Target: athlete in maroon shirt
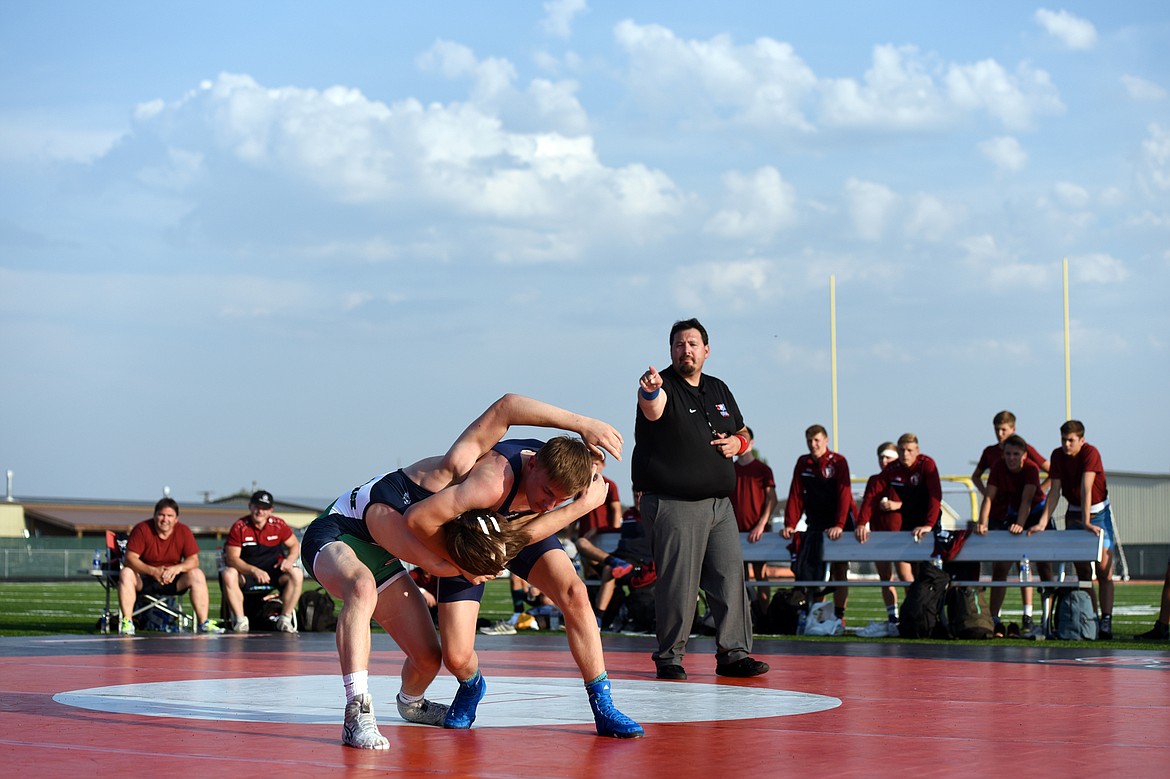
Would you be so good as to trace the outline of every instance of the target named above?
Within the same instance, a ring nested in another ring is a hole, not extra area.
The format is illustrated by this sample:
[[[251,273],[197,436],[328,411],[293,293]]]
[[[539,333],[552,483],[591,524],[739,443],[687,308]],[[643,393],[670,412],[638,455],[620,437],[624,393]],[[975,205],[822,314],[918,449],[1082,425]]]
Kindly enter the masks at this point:
[[[848,463],[842,455],[829,450],[826,429],[820,425],[812,425],[806,431],[805,436],[809,454],[799,457],[795,465],[786,505],[784,527],[780,533],[786,540],[793,537],[802,514],[806,517],[806,534],[824,533],[831,542],[840,538],[852,518],[853,502]],[[838,587],[833,589],[834,609],[837,617],[843,620],[848,596],[848,587]],[[848,578],[848,563],[831,563],[830,573],[833,580],[842,581]]]
[[[1112,639],[1111,620],[1114,597],[1114,587],[1111,576],[1112,554],[1115,538],[1105,474],[1100,454],[1096,448],[1084,441],[1084,424],[1077,420],[1068,420],[1061,427],[1061,447],[1052,452],[1050,478],[1052,486],[1042,521],[1047,521],[1063,496],[1069,503],[1066,513],[1066,530],[1081,529],[1102,537],[1102,556],[1095,566],[1098,583],[1100,609],[1099,638]],[[1090,582],[1094,569],[1087,563],[1075,563],[1078,579]],[[1097,607],[1097,594],[1090,590]]]
[[[1004,410],[997,413],[993,419],[993,428],[996,436],[997,442],[985,448],[971,475],[972,481],[981,494],[985,494],[986,486],[983,480],[983,474],[991,469],[994,464],[1003,458],[1003,443],[1010,436],[1016,434],[1016,416],[1010,411]],[[1041,472],[1045,473],[1049,472],[1049,462],[1032,446],[1028,444],[1026,460],[1036,465]],[[1046,491],[1046,483],[1040,487]]]

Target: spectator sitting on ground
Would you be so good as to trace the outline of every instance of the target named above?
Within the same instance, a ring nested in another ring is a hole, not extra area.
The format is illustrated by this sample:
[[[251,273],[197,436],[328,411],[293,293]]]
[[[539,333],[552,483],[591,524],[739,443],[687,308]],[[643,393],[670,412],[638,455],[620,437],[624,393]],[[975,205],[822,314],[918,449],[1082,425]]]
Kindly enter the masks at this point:
[[[205,575],[199,567],[198,554],[199,548],[189,527],[179,521],[179,506],[172,498],[164,497],[156,503],[153,517],[136,524],[130,534],[118,583],[119,604],[121,613],[120,634],[135,635],[135,627],[132,617],[138,592],[144,592],[156,596],[177,596],[189,590],[191,602],[196,618],[197,631],[201,633],[224,633],[217,621],[209,618],[209,593]]]
[[[223,593],[231,612],[233,632],[248,632],[250,628],[249,618],[244,614],[244,589],[256,585],[268,585],[279,588],[282,606],[275,625],[280,632],[297,633],[294,617],[303,586],[303,572],[296,564],[300,554],[300,543],[285,520],[272,514],[274,502],[270,492],[261,489],[253,494],[249,502],[249,515],[238,519],[232,526],[225,542],[224,555],[225,568],[221,578]]]

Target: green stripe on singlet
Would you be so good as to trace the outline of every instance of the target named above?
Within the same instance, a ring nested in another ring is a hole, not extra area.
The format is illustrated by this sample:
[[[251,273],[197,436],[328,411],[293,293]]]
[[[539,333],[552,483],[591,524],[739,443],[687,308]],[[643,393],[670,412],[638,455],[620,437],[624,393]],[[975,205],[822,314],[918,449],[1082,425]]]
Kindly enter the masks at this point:
[[[342,534],[339,539],[353,550],[358,558],[374,575],[376,583],[380,586],[389,579],[405,570],[403,564],[394,556],[381,547],[365,541],[350,534]]]

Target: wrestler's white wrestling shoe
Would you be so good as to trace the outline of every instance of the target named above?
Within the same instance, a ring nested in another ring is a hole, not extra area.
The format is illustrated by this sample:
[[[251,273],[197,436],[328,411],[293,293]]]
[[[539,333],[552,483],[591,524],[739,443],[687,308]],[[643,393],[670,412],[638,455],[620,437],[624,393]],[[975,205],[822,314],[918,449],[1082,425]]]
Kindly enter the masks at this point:
[[[441,727],[448,710],[448,706],[430,701],[424,698],[417,701],[408,703],[403,701],[401,697],[396,697],[397,708],[402,719],[412,723]]]
[[[379,732],[373,710],[371,694],[367,693],[358,696],[346,704],[343,728],[343,744],[354,748],[382,750],[389,749],[389,741]]]

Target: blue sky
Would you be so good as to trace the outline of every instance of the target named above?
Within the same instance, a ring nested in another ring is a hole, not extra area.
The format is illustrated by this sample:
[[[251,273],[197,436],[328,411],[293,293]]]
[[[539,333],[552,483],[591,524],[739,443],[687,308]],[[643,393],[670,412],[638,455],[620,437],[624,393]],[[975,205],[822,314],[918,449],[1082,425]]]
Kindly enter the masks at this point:
[[[971,4],[592,2],[87,3],[45,1],[0,4],[0,379],[0,468],[14,470],[16,496],[154,499],[166,485],[180,501],[260,486],[282,496],[330,498],[373,475],[443,451],[468,422],[502,392],[517,391],[612,422],[633,446],[634,391],[646,365],[668,365],[667,334],[673,320],[697,315],[712,334],[708,372],[727,380],[783,484],[811,423],[832,424],[828,280],[837,279],[838,445],[858,476],[874,470],[876,444],[912,430],[945,473],[968,474],[1001,407],[1020,416],[1020,432],[1045,453],[1056,446],[1065,411],[1061,260],[1069,259],[1073,416],[1083,419],[1109,470],[1168,472],[1170,358],[1170,16],[1157,3]],[[628,464],[608,468],[629,500]]]

